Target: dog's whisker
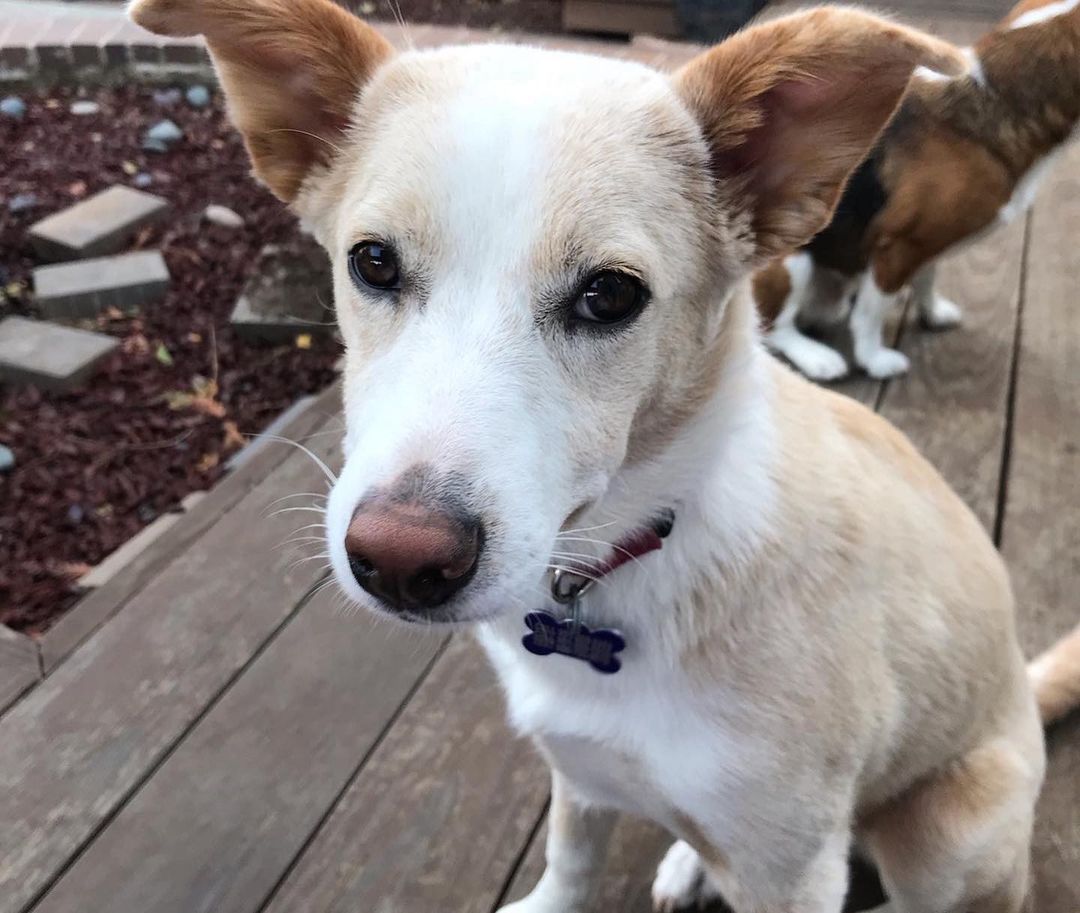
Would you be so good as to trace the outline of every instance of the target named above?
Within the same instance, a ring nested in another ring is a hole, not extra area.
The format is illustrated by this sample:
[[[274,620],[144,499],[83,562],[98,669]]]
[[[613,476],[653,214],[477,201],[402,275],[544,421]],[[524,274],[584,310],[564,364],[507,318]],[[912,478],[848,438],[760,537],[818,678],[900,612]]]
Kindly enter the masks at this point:
[[[266,439],[290,445],[296,448],[309,457],[320,469],[331,484],[337,483],[337,477],[322,459],[309,448],[302,444],[289,438],[277,435],[269,434],[259,435]]]
[[[560,531],[556,536],[557,539],[569,534],[593,531],[610,527],[616,525],[617,521],[610,521],[606,523],[593,526],[569,529]]]
[[[304,497],[309,497],[324,500],[328,499],[326,494],[310,492],[297,492],[275,499],[266,506],[271,507],[288,500]]]
[[[343,150],[326,138],[315,133],[294,128],[283,127],[267,131],[269,133],[287,132],[307,136],[323,143],[333,150],[336,154],[342,154]]]
[[[280,509],[268,515],[269,519],[284,513],[293,512],[315,512],[325,516],[326,510],[323,508],[312,506],[303,506],[299,507],[289,507]]]

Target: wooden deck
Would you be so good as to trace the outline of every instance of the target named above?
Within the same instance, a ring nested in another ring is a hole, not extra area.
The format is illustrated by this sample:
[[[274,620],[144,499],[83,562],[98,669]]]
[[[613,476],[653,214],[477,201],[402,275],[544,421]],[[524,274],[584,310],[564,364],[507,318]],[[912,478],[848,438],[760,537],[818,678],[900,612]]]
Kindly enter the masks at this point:
[[[279,544],[318,514],[277,509],[304,506],[307,498],[279,501],[288,494],[323,491],[322,473],[304,455],[292,452],[280,459],[262,458],[227,482],[158,566],[121,578],[120,608],[71,621],[73,652],[46,656],[48,675],[0,715],[0,913],[487,913],[527,891],[540,871],[548,787],[545,769],[528,745],[510,735],[494,676],[467,636],[446,639],[375,625],[368,617],[342,613],[328,589],[313,596],[320,562],[299,563]],[[897,322],[898,343],[913,359],[912,375],[894,383],[849,382],[844,388],[898,424],[945,474],[998,540],[1014,574],[1024,645],[1035,652],[1071,626],[1080,614],[1080,372],[1080,147],[1053,171],[1031,215],[948,263],[942,272],[946,292],[966,307],[967,323],[953,333],[927,334],[908,317]],[[1037,913],[1076,913],[1080,908],[1080,717],[1051,733],[1051,768],[1040,808],[1036,857]],[[596,910],[647,912],[650,878],[668,839],[652,827],[628,820],[620,825]],[[324,457],[333,451],[341,427],[331,402],[307,440]],[[646,42],[617,49],[659,63],[676,63],[684,51]],[[939,23],[939,31],[965,38],[973,23]],[[0,645],[0,665],[24,659]]]

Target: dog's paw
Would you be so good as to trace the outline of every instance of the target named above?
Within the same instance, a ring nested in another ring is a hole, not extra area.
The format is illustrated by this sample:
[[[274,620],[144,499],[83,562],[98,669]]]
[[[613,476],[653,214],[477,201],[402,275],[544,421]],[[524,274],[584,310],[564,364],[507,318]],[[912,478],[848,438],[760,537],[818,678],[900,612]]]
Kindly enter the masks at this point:
[[[810,379],[821,381],[831,381],[840,379],[848,373],[848,364],[840,353],[822,344],[817,344],[814,349],[805,348],[799,352],[799,359],[795,363],[801,372]]]
[[[929,329],[947,329],[959,325],[962,321],[963,316],[961,308],[953,302],[940,296],[935,296],[930,306],[922,312],[922,322]]]
[[[712,900],[718,899],[719,895],[712,887],[697,852],[684,841],[677,841],[669,849],[658,867],[652,890],[653,907],[656,913],[674,913],[680,911],[697,909]]]
[[[774,332],[766,339],[770,348],[784,356],[805,376],[815,381],[827,381],[836,380],[846,375],[849,367],[843,356],[833,349],[795,330],[788,329]]]
[[[906,355],[896,350],[883,347],[875,351],[860,361],[867,374],[876,379],[886,379],[898,376],[907,372],[910,367],[910,362]]]

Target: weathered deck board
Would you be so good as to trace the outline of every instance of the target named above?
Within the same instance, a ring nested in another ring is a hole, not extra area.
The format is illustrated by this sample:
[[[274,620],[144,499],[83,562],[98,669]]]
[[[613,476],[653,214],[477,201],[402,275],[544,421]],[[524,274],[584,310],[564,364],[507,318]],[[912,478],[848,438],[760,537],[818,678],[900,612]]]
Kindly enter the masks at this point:
[[[1030,656],[1041,650],[1080,621],[1080,358],[1080,288],[1080,148],[1074,147],[1048,178],[1032,216],[1018,361],[1011,452],[1001,545],[1013,575],[1022,641]],[[1051,734],[1048,778],[1039,804],[1035,850],[1036,898],[1034,908],[1041,913],[1074,913],[1080,909],[1080,717],[1074,715]]]
[[[510,735],[500,690],[484,656],[469,637],[455,638],[268,908],[265,913],[357,913],[362,910],[395,913],[487,913],[494,904],[543,808],[548,791],[546,770],[529,744]]]
[[[34,911],[45,913],[107,910],[111,913],[256,913],[424,673],[444,639],[376,623],[368,616],[345,615],[336,610],[337,594],[326,591],[304,607],[246,673],[194,729],[160,769]]]
[[[0,713],[41,678],[38,651],[32,640],[0,625]]]
[[[104,627],[0,720],[0,913],[17,913],[44,889],[265,642],[286,619],[317,576],[312,562],[290,569],[293,558],[278,547],[310,514],[295,512],[269,516],[273,502],[285,492],[317,491],[325,487],[321,471],[303,454],[294,454],[135,597],[113,621]],[[328,450],[333,439],[324,437],[318,444]]]

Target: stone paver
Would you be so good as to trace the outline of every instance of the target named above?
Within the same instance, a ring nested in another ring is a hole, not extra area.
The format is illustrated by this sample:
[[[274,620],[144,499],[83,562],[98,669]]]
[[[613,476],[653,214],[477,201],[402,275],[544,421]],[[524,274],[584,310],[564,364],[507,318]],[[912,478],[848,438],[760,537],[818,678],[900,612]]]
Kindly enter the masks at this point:
[[[19,317],[10,317],[0,322],[0,383],[31,384],[50,390],[66,390],[76,386],[92,372],[97,363],[118,345],[118,341],[105,335]]]
[[[140,251],[117,256],[97,258],[36,268],[33,273],[36,299],[44,314],[51,319],[77,319],[95,316],[109,307],[128,309],[152,303],[161,299],[167,291],[170,279],[167,266],[159,251]]]
[[[330,335],[335,331],[330,263],[324,250],[312,239],[305,236],[286,245],[269,245],[263,249],[256,269],[236,305],[231,320],[238,333],[249,340],[278,344],[290,342],[299,333]]]
[[[52,261],[77,259],[114,253],[122,249],[138,230],[160,218],[168,211],[169,203],[163,198],[121,185],[116,185],[62,211],[40,221],[31,227],[28,234],[36,253],[43,259]]]

